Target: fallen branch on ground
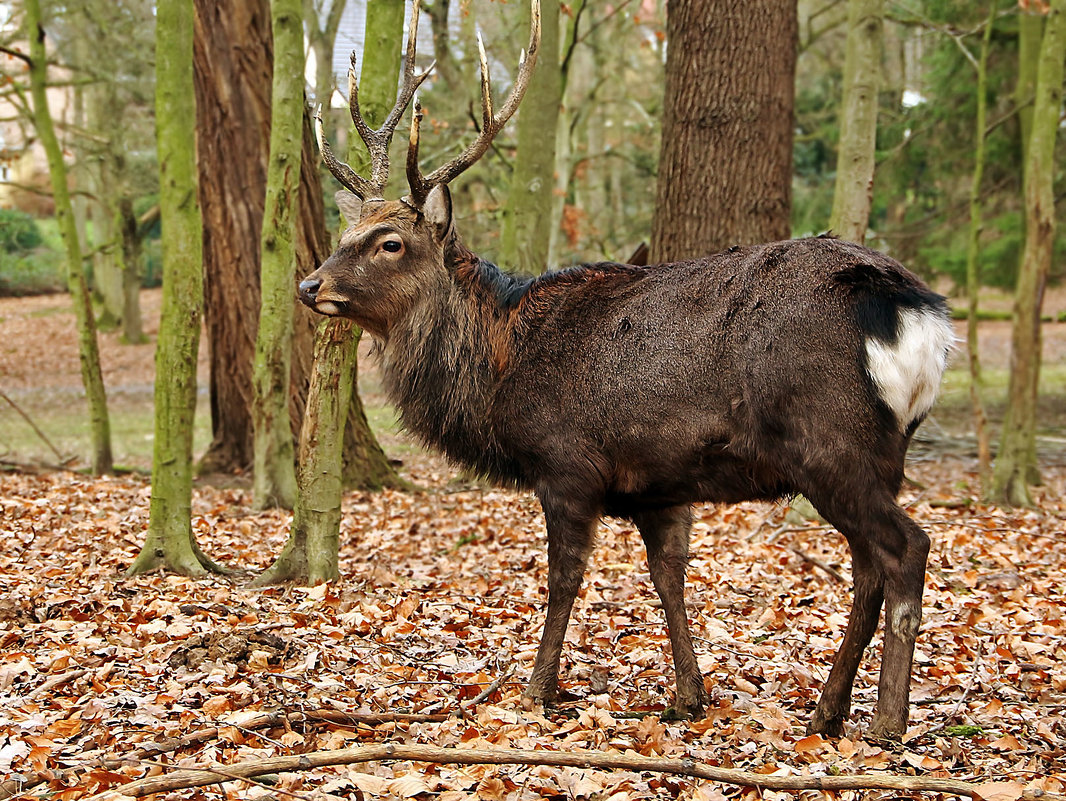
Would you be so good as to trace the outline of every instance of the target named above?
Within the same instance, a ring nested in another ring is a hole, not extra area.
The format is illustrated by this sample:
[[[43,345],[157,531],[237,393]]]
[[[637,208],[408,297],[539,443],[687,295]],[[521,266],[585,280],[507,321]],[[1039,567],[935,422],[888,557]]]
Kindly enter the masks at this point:
[[[823,776],[778,776],[710,766],[691,759],[673,759],[582,751],[563,752],[510,749],[465,749],[388,743],[256,760],[232,764],[181,769],[167,775],[149,777],[89,797],[88,801],[112,801],[277,773],[300,771],[329,766],[393,760],[448,764],[482,764],[537,765],[666,773],[767,790],[792,791],[892,790],[908,792],[936,792],[967,796],[979,801],[985,797],[981,788],[989,785],[948,778],[870,774]],[[1023,801],[1066,801],[1066,796],[1035,791],[1019,793]]]
[[[330,709],[319,709],[300,712],[266,712],[239,723],[224,723],[197,731],[178,738],[170,738],[141,746],[121,756],[96,761],[91,764],[115,771],[131,760],[138,761],[177,751],[184,748],[218,739],[224,729],[234,726],[247,732],[275,727],[286,722],[290,724],[305,721],[318,721],[350,726],[361,725],[371,726],[395,722],[442,722],[448,719],[448,714],[388,713],[352,713]],[[46,781],[71,776],[84,767],[80,765],[66,770],[32,774],[21,780],[11,779],[0,782],[0,800],[23,794]],[[64,674],[64,681],[76,676]]]

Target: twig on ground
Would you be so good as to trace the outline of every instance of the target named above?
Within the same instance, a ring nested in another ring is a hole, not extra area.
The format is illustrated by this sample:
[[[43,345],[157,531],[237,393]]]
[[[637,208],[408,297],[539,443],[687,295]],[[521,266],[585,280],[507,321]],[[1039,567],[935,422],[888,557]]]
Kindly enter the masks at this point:
[[[830,565],[818,558],[810,555],[804,552],[795,545],[790,545],[789,550],[798,555],[801,559],[822,570],[839,583],[848,583],[846,578],[838,571]]]
[[[221,780],[248,779],[267,774],[307,770],[329,766],[356,764],[374,761],[407,761],[443,764],[488,764],[533,765],[655,772],[699,778],[729,784],[768,790],[800,791],[885,790],[949,793],[979,799],[981,784],[957,779],[922,776],[896,776],[883,773],[825,776],[783,776],[710,766],[691,759],[671,759],[588,751],[555,752],[512,749],[468,749],[388,743],[256,760],[227,765],[206,765],[178,770],[168,775],[152,776],[89,797],[89,801],[113,801],[217,783]],[[1066,796],[1040,792],[1022,794],[1022,800],[1066,801]]]
[[[32,419],[19,405],[0,389],[0,397],[10,405],[31,427],[38,436],[53,452],[61,465],[68,461],[59,451]]]
[[[57,687],[75,680],[87,674],[89,671],[83,668],[75,668],[54,676],[47,680],[26,696],[27,700],[35,700],[41,698]]]
[[[444,722],[450,715],[442,714],[380,713],[350,713],[339,710],[318,709],[301,712],[267,712],[239,723],[240,730],[249,731],[302,721],[318,721],[343,725],[378,725],[391,722]],[[93,761],[92,765],[112,769],[119,768],[129,760],[143,760],[217,739],[221,731],[234,724],[223,723],[218,726],[209,727],[178,738],[171,738],[142,746],[120,756]],[[24,794],[46,781],[81,770],[81,765],[65,771],[52,771],[41,774],[32,774],[20,780],[9,779],[0,782],[0,799],[7,799]],[[44,685],[34,692],[42,692]]]
[[[489,697],[498,690],[501,685],[507,680],[513,670],[513,663],[509,662],[500,672],[495,680],[475,697],[460,704],[460,715],[464,717],[480,703]]]

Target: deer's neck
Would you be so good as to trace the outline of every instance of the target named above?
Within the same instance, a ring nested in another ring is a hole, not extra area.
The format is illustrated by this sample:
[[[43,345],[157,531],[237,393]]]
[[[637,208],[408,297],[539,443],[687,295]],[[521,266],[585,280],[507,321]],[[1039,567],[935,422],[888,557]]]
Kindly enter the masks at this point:
[[[516,466],[503,454],[494,431],[491,404],[502,373],[510,358],[512,345],[509,319],[528,282],[507,275],[458,245],[450,253],[449,267],[453,279],[433,288],[399,325],[393,326],[381,354],[386,391],[397,406],[404,426],[427,444],[442,451],[455,462],[501,482],[522,482]]]

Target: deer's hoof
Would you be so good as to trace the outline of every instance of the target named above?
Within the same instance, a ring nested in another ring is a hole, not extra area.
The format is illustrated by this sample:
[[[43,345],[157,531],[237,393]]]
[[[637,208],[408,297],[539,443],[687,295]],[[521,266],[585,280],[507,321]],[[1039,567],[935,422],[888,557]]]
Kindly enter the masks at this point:
[[[668,708],[662,718],[676,720],[697,720],[702,718],[709,703],[709,696],[701,686],[700,691],[689,694],[679,694],[673,707]]]
[[[807,727],[806,732],[807,735],[818,734],[830,738],[840,738],[844,736],[844,722],[846,717],[846,713],[831,715],[823,713],[820,709],[816,709],[815,713]]]

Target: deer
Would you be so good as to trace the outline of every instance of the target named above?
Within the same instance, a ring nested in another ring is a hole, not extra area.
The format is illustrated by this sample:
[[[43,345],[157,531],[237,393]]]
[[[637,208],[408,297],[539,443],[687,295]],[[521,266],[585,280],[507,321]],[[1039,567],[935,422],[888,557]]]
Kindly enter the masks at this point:
[[[532,0],[530,38],[507,98],[494,110],[489,72],[480,36],[482,125],[475,139],[458,156],[423,176],[419,156],[421,105],[414,101],[406,163],[409,195],[386,201],[390,138],[431,68],[416,75],[414,64],[418,3],[414,2],[397,101],[379,129],[371,129],[359,111],[354,53],[348,84],[351,117],[372,158],[368,178],[338,160],[317,125],[321,158],[343,188],[336,201],[349,223],[330,258],[298,284],[299,299],[319,314],[350,318],[373,337],[387,393],[407,430],[457,464],[504,486],[534,492],[542,507],[547,535],[548,599],[541,639],[524,696],[547,705],[556,700],[563,638],[602,516],[631,521],[645,543],[650,574],[667,622],[676,682],[675,714],[699,717],[711,699],[694,652],[684,598],[693,504],[782,499],[802,493],[846,539],[853,562],[854,598],[845,633],[807,731],[842,737],[858,666],[885,610],[884,639],[876,705],[866,736],[899,740],[907,726],[913,652],[919,629],[929,537],[897,502],[909,440],[934,403],[954,338],[945,300],[895,260],[874,250],[826,236],[739,247],[698,259],[639,267],[607,262],[578,265],[531,278],[509,274],[467,249],[456,228],[448,184],[479,159],[521,102],[536,61],[540,26],[539,1]]]

